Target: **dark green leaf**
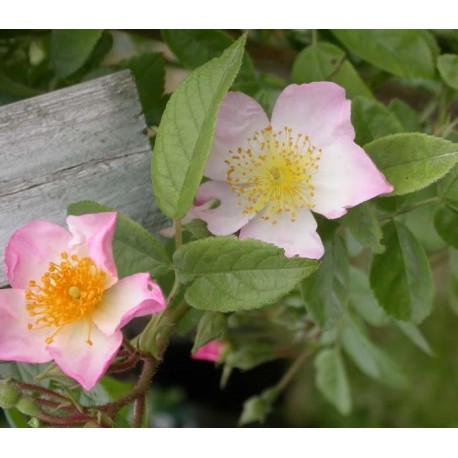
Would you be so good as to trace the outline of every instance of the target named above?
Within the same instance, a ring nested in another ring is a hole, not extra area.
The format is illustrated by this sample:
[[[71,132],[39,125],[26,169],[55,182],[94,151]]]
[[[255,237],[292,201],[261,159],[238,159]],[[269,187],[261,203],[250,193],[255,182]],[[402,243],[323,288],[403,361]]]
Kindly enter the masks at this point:
[[[152,183],[158,205],[167,216],[177,218],[184,217],[191,206],[201,180],[206,162],[211,148],[219,108],[241,65],[246,38],[245,34],[223,53],[221,57],[212,60],[197,69],[182,81],[168,102],[161,121],[156,139],[152,163]]]
[[[249,343],[245,344],[240,348],[231,352],[226,356],[225,361],[226,365],[235,368],[243,370],[249,370],[259,365],[272,360],[276,357],[272,346],[267,343],[260,342],[258,343]]]
[[[331,81],[340,85],[346,89],[347,95],[350,98],[360,95],[367,97],[373,97],[370,91],[360,77],[350,62],[346,60],[345,52],[336,46],[332,44],[324,42],[320,42],[315,45],[310,46],[304,49],[297,57],[293,65],[292,74],[291,78],[294,83],[308,83],[316,81]]]
[[[394,222],[387,224],[384,228],[384,238],[386,246],[386,252],[374,256],[370,273],[370,284],[380,304],[389,315],[396,319],[412,322],[418,324],[431,313],[434,293],[434,288],[431,271],[427,257],[422,246],[410,231],[402,224]]]
[[[148,124],[150,125],[159,123],[160,117],[165,106],[165,99],[163,98],[165,79],[165,74],[164,59],[161,53],[149,53],[135,57],[127,61],[123,62],[122,66],[132,71],[136,82],[143,111]]]
[[[410,341],[425,353],[431,356],[434,356],[434,353],[431,348],[428,342],[424,336],[418,328],[413,324],[401,321],[396,321],[397,326]]]
[[[433,78],[435,73],[435,56],[429,39],[420,30],[333,30],[334,35],[352,52],[374,65],[386,71],[398,76],[410,78]]]
[[[352,102],[352,123],[356,132],[355,142],[362,146],[376,139],[389,135],[403,132],[403,127],[400,122],[392,112],[381,103],[364,97],[356,97]]]
[[[458,211],[455,209],[448,206],[443,206],[438,208],[435,214],[434,219],[434,224],[436,229],[438,233],[444,241],[454,248],[458,248]]]
[[[365,150],[395,189],[392,195],[403,195],[423,188],[435,182],[446,174],[458,161],[458,145],[440,138],[418,133],[404,133],[384,137],[365,145]]]
[[[383,235],[381,228],[370,203],[364,203],[349,210],[343,220],[349,229],[354,238],[362,245],[370,249],[375,253],[380,253],[384,251],[384,246],[381,242]]]
[[[102,35],[103,30],[53,30],[52,35],[52,62],[57,76],[61,78],[67,77],[79,69],[88,59]]]
[[[157,277],[166,273],[171,269],[170,259],[162,245],[144,228],[126,216],[122,215],[118,211],[118,216],[113,246],[115,258],[118,270],[118,274],[121,278],[135,273],[144,272],[149,272],[153,277]],[[113,209],[97,203],[88,201],[84,201],[72,204],[68,208],[68,214],[75,215],[79,215],[91,213],[114,211]]]
[[[325,254],[322,260],[322,264],[315,274],[302,282],[302,289],[307,309],[314,321],[321,327],[327,329],[337,324],[348,302],[349,294],[348,288],[349,278],[349,266],[348,255],[343,241],[340,236],[336,235],[333,239],[325,243]]]
[[[197,219],[195,219],[190,222],[184,225],[183,224],[183,229],[191,233],[194,239],[198,240],[199,239],[210,237],[212,234],[208,231],[207,226],[207,225],[203,220]]]
[[[272,245],[255,240],[241,240],[231,237],[219,237],[203,239],[186,244],[177,250],[174,255],[174,261],[180,281],[185,282],[195,281],[186,290],[185,299],[192,306],[200,309],[223,312],[252,309],[261,307],[278,299],[292,290],[298,282],[315,271],[319,265],[317,261],[297,257],[287,258],[283,255],[283,250]]]
[[[416,111],[411,108],[408,104],[399,99],[394,99],[390,102],[389,107],[390,109],[401,123],[405,132],[416,132],[421,130],[421,126]]]
[[[244,402],[243,409],[239,422],[239,426],[255,422],[264,423],[264,422],[272,409],[272,405],[279,395],[278,389],[274,387],[266,390],[258,396],[253,396]]]
[[[322,394],[342,415],[346,415],[350,413],[352,404],[351,397],[350,388],[345,368],[340,352],[336,349],[323,349],[316,357],[314,362],[316,370],[316,386]]]
[[[200,320],[197,328],[197,332],[192,350],[192,353],[194,353],[206,344],[212,341],[223,337],[228,325],[227,320],[227,316],[222,313],[216,312],[205,312]]]
[[[204,64],[211,59],[220,55],[223,51],[234,43],[234,39],[224,31],[211,29],[180,29],[169,29],[162,31],[162,35],[166,43],[184,66],[191,69],[194,69]],[[247,53],[245,52],[239,74],[234,83],[234,90],[238,90],[250,94],[252,94],[259,89],[253,64]]]
[[[458,54],[444,54],[439,57],[437,63],[438,69],[441,76],[444,81],[451,87],[458,90]]]

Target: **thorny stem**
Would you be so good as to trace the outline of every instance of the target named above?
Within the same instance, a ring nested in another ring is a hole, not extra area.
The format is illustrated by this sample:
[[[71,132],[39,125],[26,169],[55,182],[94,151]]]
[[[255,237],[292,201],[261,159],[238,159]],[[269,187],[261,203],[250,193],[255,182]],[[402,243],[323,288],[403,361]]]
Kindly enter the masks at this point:
[[[62,402],[72,404],[71,400],[70,400],[66,397],[56,392],[37,385],[30,384],[22,382],[17,382],[22,389],[27,391],[31,391],[37,393],[39,393],[45,395],[49,397],[53,397],[60,400]]]
[[[146,398],[146,394],[142,394],[144,395],[138,397],[135,401],[134,406],[134,419],[132,425],[133,428],[139,428],[142,426],[143,416],[145,408]]]

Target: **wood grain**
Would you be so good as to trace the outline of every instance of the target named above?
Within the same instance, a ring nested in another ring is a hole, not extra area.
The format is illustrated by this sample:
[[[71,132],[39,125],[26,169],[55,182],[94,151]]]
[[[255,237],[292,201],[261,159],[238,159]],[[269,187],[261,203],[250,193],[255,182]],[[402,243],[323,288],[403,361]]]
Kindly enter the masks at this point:
[[[154,202],[150,182],[150,166],[151,148],[145,132],[146,126],[136,88],[129,70],[16,103],[0,107],[0,250],[2,254],[12,232],[33,219],[46,219],[64,225],[67,205],[80,200],[93,200],[118,209],[153,231],[167,224]],[[7,284],[2,256],[0,270],[0,286]]]

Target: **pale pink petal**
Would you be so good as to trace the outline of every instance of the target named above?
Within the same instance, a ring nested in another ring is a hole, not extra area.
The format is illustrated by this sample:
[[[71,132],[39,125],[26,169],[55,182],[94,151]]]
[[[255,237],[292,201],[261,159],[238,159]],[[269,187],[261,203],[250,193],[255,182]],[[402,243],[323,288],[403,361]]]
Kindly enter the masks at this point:
[[[311,144],[318,148],[323,148],[330,143],[337,137],[347,136],[353,139],[355,135],[351,120],[351,102],[345,98],[345,92],[343,88],[334,83],[328,82],[315,82],[310,84],[292,85],[287,86],[277,99],[272,116],[272,126],[275,131],[282,130],[285,126],[292,129],[293,134],[302,134],[309,137]]]
[[[201,185],[197,195],[196,200],[199,205],[194,207],[190,213],[196,218],[201,219],[207,223],[208,230],[215,235],[229,235],[236,232],[250,221],[255,215],[254,213],[244,214],[243,210],[246,206],[246,202],[232,191],[226,183],[218,181],[209,181]],[[215,199],[220,202],[218,207],[214,208],[209,208],[204,203],[211,199]]]
[[[89,320],[85,319],[64,326],[60,332],[56,335],[53,342],[47,347],[50,354],[62,371],[79,382],[85,390],[91,390],[97,383],[104,374],[116,355],[118,350],[121,345],[123,337],[121,332],[119,331],[110,336],[106,336],[93,324],[89,326]],[[89,335],[92,345],[87,342]]]
[[[347,209],[381,194],[389,193],[394,189],[376,167],[364,150],[347,137],[342,137],[337,139],[331,144],[324,148],[319,163],[319,169],[313,176],[312,180],[315,187],[315,196],[313,200],[314,206],[313,211],[320,213],[330,219],[338,218],[347,212]]]
[[[61,252],[68,251],[71,238],[71,234],[61,227],[53,223],[46,221],[33,221],[28,224],[14,233],[11,238],[5,250],[5,260],[7,276],[10,284],[13,288],[23,289],[27,289],[29,281],[32,280],[39,282],[41,278],[48,270],[50,261],[59,262]]]
[[[261,218],[262,214],[259,215],[242,228],[240,232],[240,239],[252,238],[273,244],[285,250],[285,256],[290,257],[297,255],[304,258],[319,259],[324,253],[324,248],[320,238],[316,231],[317,225],[312,213],[307,209],[297,211],[296,221],[292,222],[290,215],[286,213],[280,214],[275,225],[269,220],[267,221]]]
[[[209,343],[203,346],[196,352],[192,354],[192,358],[198,360],[202,360],[216,362],[220,361],[226,347],[226,342],[217,340]]]
[[[116,212],[106,212],[104,213],[99,213],[76,216],[71,215],[67,217],[67,223],[70,231],[73,236],[71,243],[72,247],[81,255],[87,255],[101,268],[115,278],[117,278],[117,271],[113,256],[112,243],[115,230],[117,214]]]
[[[107,335],[111,335],[120,329],[129,321],[135,317],[148,315],[160,312],[164,310],[166,306],[165,299],[158,285],[152,281],[149,274],[145,273],[138,273],[122,279],[108,289],[104,293],[102,302],[94,311],[92,315],[92,319],[101,331]]]
[[[27,324],[31,322],[26,309],[26,305],[25,294],[23,290],[15,289],[5,289],[0,291],[0,361],[14,361],[32,363],[44,363],[52,360],[46,349],[45,339],[49,334],[49,329],[45,330],[29,330]]]
[[[270,123],[262,107],[253,99],[245,94],[234,92],[230,92],[226,96],[219,112],[212,150],[205,169],[205,175],[210,178],[223,181],[225,180],[228,166],[225,162],[231,155],[229,151],[236,152],[239,147],[246,149],[251,148],[248,144],[248,139],[252,137],[255,132],[267,127]]]

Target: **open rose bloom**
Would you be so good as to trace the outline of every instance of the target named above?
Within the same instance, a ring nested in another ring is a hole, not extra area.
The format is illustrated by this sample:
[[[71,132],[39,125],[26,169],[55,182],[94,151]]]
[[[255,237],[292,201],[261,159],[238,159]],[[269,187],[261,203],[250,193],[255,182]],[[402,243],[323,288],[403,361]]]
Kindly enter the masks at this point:
[[[347,209],[381,194],[390,193],[393,189],[362,148],[354,142],[355,134],[351,121],[351,103],[340,86],[329,82],[316,83],[288,86],[280,95],[273,110],[271,122],[257,101],[241,93],[228,93],[219,112],[213,147],[204,173],[210,180],[200,186],[195,205],[188,217],[200,218],[207,223],[209,231],[215,235],[228,235],[238,232],[241,239],[252,238],[272,243],[284,249],[287,257],[296,256],[318,259],[324,254],[323,244],[316,231],[317,225],[312,212],[317,212],[332,220],[346,214]],[[217,208],[210,203],[219,201]]]
[[[139,273],[119,280],[112,252],[112,242],[116,221],[116,213],[100,213],[77,216],[68,216],[67,221],[69,231],[51,222],[35,221],[28,224],[13,235],[5,251],[7,274],[12,289],[0,290],[0,360],[33,363],[45,363],[53,360],[66,374],[75,379],[88,391],[93,388],[109,366],[121,345],[123,337],[120,328],[133,318],[162,311],[165,307],[165,301],[161,291],[147,273]]]

